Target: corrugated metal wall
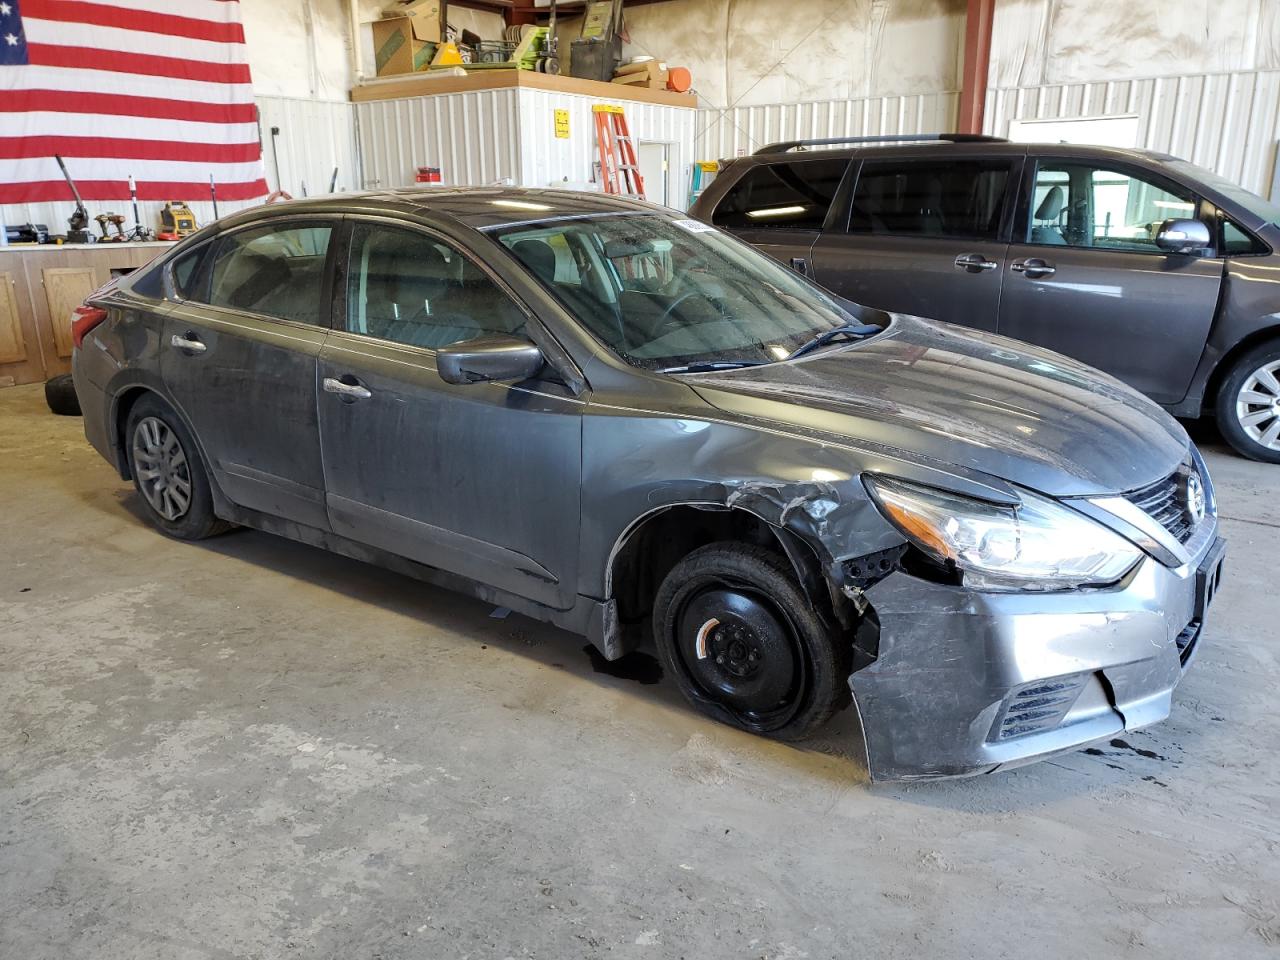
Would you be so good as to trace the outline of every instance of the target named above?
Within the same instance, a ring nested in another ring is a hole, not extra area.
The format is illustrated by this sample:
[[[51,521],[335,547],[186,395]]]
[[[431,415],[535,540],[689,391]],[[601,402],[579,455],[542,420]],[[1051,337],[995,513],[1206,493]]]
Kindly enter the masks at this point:
[[[594,178],[593,165],[599,161],[591,104],[605,102],[595,98],[526,88],[520,92],[522,156],[520,183],[532,187],[546,187],[565,182],[584,183]],[[686,204],[697,110],[636,102],[623,102],[626,119],[633,140],[668,143],[670,205],[683,208]],[[554,117],[556,108],[569,111],[569,138],[555,138]]]
[[[335,167],[338,171],[337,188],[340,192],[360,189],[357,148],[352,104],[348,102],[298,99],[260,96],[257,100],[267,179],[273,189],[282,188],[296,197],[301,196],[304,183],[310,196],[327,192]],[[277,127],[281,133],[274,139],[271,134],[272,127]],[[277,158],[279,163],[279,181],[276,175]]]
[[[259,110],[264,161],[268,182],[274,190],[276,183],[271,131],[274,125],[281,131],[275,142],[279,151],[280,177],[285,189],[298,196],[304,180],[311,195],[326,191],[335,165],[339,168],[339,190],[357,188],[358,157],[351,104],[341,101],[322,101],[275,97],[261,97],[256,100]],[[55,233],[65,232],[67,219],[73,211],[74,203],[69,199],[63,202],[0,206],[0,222],[12,224],[32,222],[45,224]],[[91,201],[86,204],[91,216],[112,211],[126,217],[126,231],[133,226],[133,212],[128,199],[111,201]],[[204,224],[213,218],[213,206],[206,196],[171,198],[188,202],[199,223]],[[142,225],[157,229],[162,202],[140,202],[139,206]],[[222,216],[260,201],[235,202],[219,201],[219,212]],[[68,162],[74,177],[76,172],[73,160]],[[97,223],[90,227],[97,236]]]
[[[1199,163],[1266,197],[1271,193],[1280,110],[1280,72],[1253,71],[1164,78],[991,89],[987,96],[985,131],[1007,137],[1010,121],[1017,119],[1068,119],[1131,114],[1139,117],[1139,146],[1168,153]]]
[[[517,90],[501,89],[357,103],[354,109],[363,163],[365,189],[402,187],[413,184],[417,166],[440,166],[445,184],[484,185],[507,179],[518,180],[520,175],[519,137],[517,122]]]
[[[594,179],[592,163],[597,159],[591,104],[605,101],[590,97],[531,89],[503,89],[360,103],[354,106],[367,188],[397,187],[412,184],[417,165],[439,166],[446,185],[486,185],[506,180],[522,186],[545,187],[559,183],[584,184]],[[624,104],[633,139],[671,143],[672,195],[685,197],[695,123],[695,110],[629,102]],[[555,138],[555,110],[569,111],[569,138]]]
[[[954,91],[928,94],[820,101],[788,104],[774,104],[718,110],[699,110],[696,143],[692,160],[714,160],[749,154],[769,143],[785,140],[948,131],[955,128],[959,97]]]

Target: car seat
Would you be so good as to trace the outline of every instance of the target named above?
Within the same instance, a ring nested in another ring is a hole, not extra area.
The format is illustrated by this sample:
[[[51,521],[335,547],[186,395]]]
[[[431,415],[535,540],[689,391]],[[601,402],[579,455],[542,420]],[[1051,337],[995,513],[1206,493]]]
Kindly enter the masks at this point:
[[[1034,214],[1034,223],[1031,231],[1030,242],[1038,244],[1066,245],[1066,240],[1058,223],[1064,204],[1064,194],[1061,187],[1054,185],[1047,193]]]

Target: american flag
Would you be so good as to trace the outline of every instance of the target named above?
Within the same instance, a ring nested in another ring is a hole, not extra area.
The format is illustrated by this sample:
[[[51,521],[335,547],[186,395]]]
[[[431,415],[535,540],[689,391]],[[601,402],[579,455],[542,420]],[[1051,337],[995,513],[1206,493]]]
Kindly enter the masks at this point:
[[[248,200],[267,194],[259,134],[238,0],[0,0],[0,203],[31,203],[72,199],[53,156],[60,153],[85,200],[127,199],[129,176],[135,177],[140,200],[201,200],[209,198],[211,175],[221,200]]]

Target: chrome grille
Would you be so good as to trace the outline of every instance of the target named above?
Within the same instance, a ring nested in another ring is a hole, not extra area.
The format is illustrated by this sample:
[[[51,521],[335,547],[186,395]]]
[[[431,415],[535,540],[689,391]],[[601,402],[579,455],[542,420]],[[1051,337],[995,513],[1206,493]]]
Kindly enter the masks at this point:
[[[1180,542],[1186,542],[1193,531],[1195,524],[1187,508],[1185,491],[1186,477],[1192,468],[1188,466],[1155,483],[1125,495],[1127,499],[1158,522]]]
[[[1048,730],[1057,726],[1078,698],[1088,674],[1083,673],[1033,682],[1014,692],[1010,697],[1003,717],[995,733],[998,740],[1005,740]]]

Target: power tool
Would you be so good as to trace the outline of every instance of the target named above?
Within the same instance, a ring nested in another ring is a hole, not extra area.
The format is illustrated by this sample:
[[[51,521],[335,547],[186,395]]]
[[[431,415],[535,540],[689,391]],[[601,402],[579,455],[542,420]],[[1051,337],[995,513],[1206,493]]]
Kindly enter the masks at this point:
[[[158,239],[165,240],[177,240],[192,234],[198,229],[196,220],[193,213],[185,203],[180,201],[172,201],[167,203],[161,212],[161,231],[158,235]]]
[[[128,238],[123,230],[124,216],[112,212],[100,214],[94,218],[98,224],[102,235],[100,242],[125,242]],[[108,224],[114,225],[116,231],[115,235],[109,235]]]

